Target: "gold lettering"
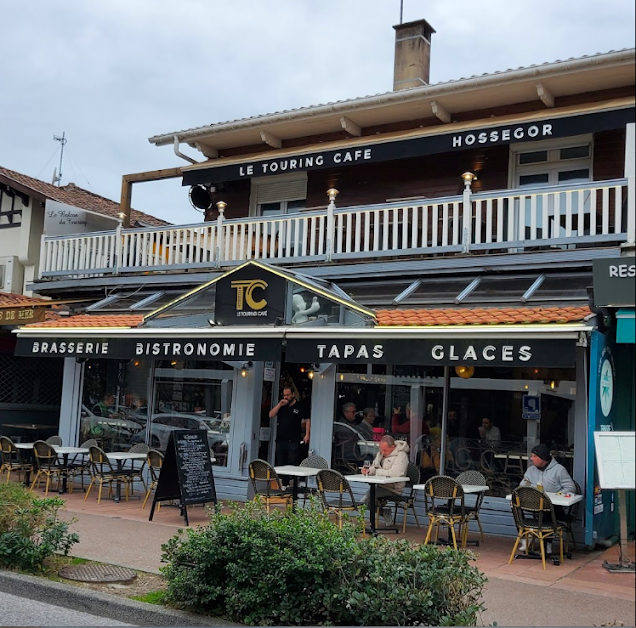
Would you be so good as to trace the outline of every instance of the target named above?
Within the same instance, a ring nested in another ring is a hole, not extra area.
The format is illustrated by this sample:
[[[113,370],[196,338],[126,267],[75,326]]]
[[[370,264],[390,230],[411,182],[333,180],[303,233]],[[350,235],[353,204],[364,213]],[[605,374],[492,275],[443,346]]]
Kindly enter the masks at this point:
[[[242,280],[231,282],[231,287],[237,290],[236,310],[240,311],[244,310],[245,303],[253,310],[261,310],[267,306],[267,302],[264,298],[258,301],[254,299],[254,291],[258,289],[265,290],[269,285],[263,280]]]

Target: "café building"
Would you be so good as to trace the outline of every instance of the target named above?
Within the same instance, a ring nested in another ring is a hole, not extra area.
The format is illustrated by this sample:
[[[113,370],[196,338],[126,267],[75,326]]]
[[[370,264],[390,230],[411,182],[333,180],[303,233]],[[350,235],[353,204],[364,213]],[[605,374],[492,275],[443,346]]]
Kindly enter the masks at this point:
[[[371,409],[374,429],[408,440],[412,459],[427,473],[481,470],[490,484],[482,521],[491,533],[511,534],[514,527],[505,495],[520,482],[533,444],[546,441],[587,495],[578,530],[588,545],[611,534],[597,521],[590,407],[596,399],[592,360],[593,343],[612,334],[591,298],[593,261],[620,257],[633,250],[636,230],[634,151],[634,49],[430,85],[429,66],[433,28],[423,20],[396,27],[395,76],[393,92],[153,136],[152,144],[170,147],[187,161],[181,168],[123,176],[122,210],[128,213],[133,185],[156,178],[179,177],[193,206],[203,213],[205,221],[183,226],[127,228],[79,237],[45,237],[40,277],[32,288],[55,297],[92,296],[95,303],[63,321],[25,326],[18,332],[18,354],[64,358],[65,372],[61,428],[69,441],[97,433],[107,450],[142,441],[163,448],[172,430],[188,427],[205,428],[216,459],[217,490],[221,499],[248,499],[247,463],[256,456],[275,462],[277,422],[268,416],[285,386],[291,386],[311,422],[309,448],[338,468],[349,468],[375,452],[374,441],[356,437],[354,453],[339,445],[339,433],[358,431],[343,418],[343,404],[354,403],[357,413]],[[485,418],[498,429],[487,438],[479,430]]]

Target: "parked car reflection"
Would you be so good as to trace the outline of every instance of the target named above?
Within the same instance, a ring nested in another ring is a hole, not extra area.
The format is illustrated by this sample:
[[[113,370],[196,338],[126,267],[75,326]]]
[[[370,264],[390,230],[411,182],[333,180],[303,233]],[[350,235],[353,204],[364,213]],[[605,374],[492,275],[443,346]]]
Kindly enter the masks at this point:
[[[229,416],[223,419],[219,417],[213,418],[192,414],[168,413],[161,413],[152,417],[150,433],[150,447],[165,452],[168,444],[170,433],[176,430],[206,430],[210,448],[219,465],[226,465],[230,422]]]
[[[98,416],[89,410],[86,406],[82,405],[80,423],[81,441],[92,438],[96,439],[101,447],[107,451],[122,450],[128,449],[131,445],[137,442],[143,442],[144,426],[138,422],[120,416],[106,417]]]

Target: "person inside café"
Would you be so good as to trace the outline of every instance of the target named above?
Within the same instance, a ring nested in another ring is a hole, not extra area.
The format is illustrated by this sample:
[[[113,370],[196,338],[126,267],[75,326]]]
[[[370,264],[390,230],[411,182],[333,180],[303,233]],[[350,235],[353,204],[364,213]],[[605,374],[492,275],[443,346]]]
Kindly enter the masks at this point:
[[[374,408],[369,407],[363,410],[363,416],[362,420],[356,427],[359,433],[360,433],[364,440],[371,441],[373,440],[373,430],[376,417]]]
[[[102,400],[93,406],[92,411],[95,415],[102,417],[106,417],[110,418],[115,417],[117,413],[115,409],[115,395],[111,393],[108,393],[103,396]]]
[[[481,423],[481,424],[478,428],[479,436],[483,445],[489,448],[497,448],[501,443],[501,433],[499,428],[493,424],[492,420],[488,417],[483,417]]]
[[[334,463],[336,467],[340,467],[344,470],[353,471],[362,460],[360,450],[357,444],[359,440],[364,440],[359,431],[359,425],[357,425],[357,406],[352,402],[348,402],[342,405],[342,415],[338,422],[334,422],[334,453],[335,459]]]
[[[379,445],[379,452],[368,468],[364,467],[361,473],[373,476],[394,477],[406,476],[409,459],[409,447],[406,441],[396,441],[392,436],[386,435],[381,438]],[[402,482],[396,482],[376,486],[376,499],[397,495],[401,495],[406,483]],[[382,515],[387,526],[392,524],[392,512],[390,507],[384,507]],[[374,516],[376,509],[376,504],[369,505],[370,489],[361,501],[370,508],[370,516]]]
[[[300,443],[309,443],[311,422],[308,417],[302,417],[302,406],[295,396],[293,390],[286,386],[283,390],[283,397],[269,413],[269,419],[277,417],[276,449],[276,465],[297,465],[299,462]],[[302,425],[305,418],[305,434],[302,438]]]
[[[421,451],[420,465],[422,469],[422,481],[439,474],[441,462],[441,444],[442,430],[438,427],[431,428],[427,446]],[[454,465],[454,457],[447,443],[446,450],[445,467]]]

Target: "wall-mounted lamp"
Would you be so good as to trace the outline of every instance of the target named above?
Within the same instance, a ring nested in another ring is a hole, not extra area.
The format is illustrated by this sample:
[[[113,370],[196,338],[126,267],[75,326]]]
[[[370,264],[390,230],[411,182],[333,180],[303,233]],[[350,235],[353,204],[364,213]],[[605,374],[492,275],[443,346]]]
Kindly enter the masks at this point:
[[[312,381],[315,375],[315,374],[313,370],[310,370],[307,374],[308,378]]]
[[[471,187],[472,183],[477,180],[477,176],[473,173],[469,171],[465,172],[461,175],[461,176],[467,189]]]
[[[336,198],[339,193],[339,191],[333,187],[327,190],[327,195],[330,202],[331,203],[335,203]]]
[[[455,367],[455,372],[460,378],[465,379],[469,379],[474,376],[475,370],[475,366],[465,366],[463,365]]]
[[[253,366],[253,362],[249,361],[245,363],[244,363],[241,369],[241,377],[245,378],[246,376],[247,378],[248,371],[251,370],[252,366]]]

